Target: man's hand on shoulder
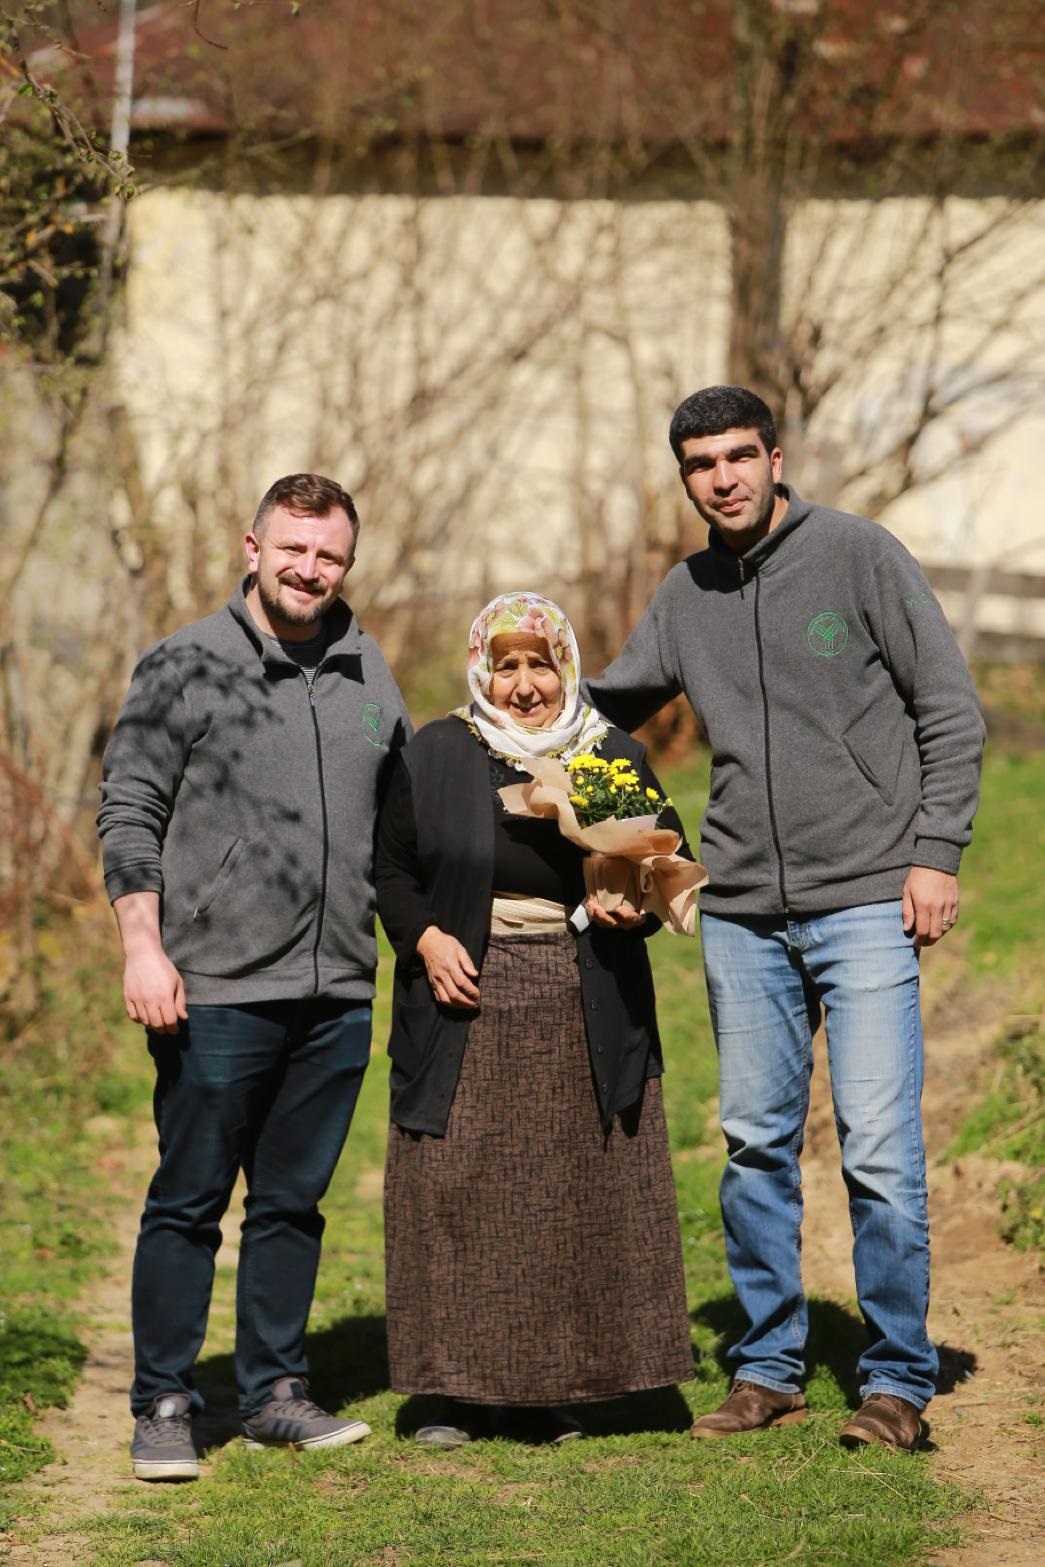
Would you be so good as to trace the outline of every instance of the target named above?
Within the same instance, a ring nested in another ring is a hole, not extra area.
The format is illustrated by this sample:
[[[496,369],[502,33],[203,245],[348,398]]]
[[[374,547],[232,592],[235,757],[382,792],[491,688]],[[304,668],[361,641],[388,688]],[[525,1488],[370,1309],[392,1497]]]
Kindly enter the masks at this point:
[[[184,985],[180,974],[165,953],[160,937],[158,893],[144,891],[125,895],[114,900],[113,908],[117,918],[125,959],[123,991],[128,1018],[157,1033],[175,1034],[187,1014]]]
[[[915,866],[909,872],[902,894],[903,922],[905,931],[914,933],[916,948],[927,947],[939,940],[957,922],[959,907],[958,879],[954,875],[927,867]]]

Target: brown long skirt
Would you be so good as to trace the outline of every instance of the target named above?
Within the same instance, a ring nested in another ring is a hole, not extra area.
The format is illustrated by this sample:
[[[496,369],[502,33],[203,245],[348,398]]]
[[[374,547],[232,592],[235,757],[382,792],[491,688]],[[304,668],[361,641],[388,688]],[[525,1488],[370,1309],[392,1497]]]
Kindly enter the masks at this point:
[[[385,1192],[388,1337],[392,1388],[402,1392],[439,1394],[477,1403],[547,1405],[599,1399],[675,1383],[693,1375],[677,1213],[659,1079],[648,1080],[641,1104],[616,1119],[608,1136],[600,1125],[586,1041],[573,937],[564,933],[492,938],[481,975],[482,1012],[471,1028],[445,1137],[390,1129]]]

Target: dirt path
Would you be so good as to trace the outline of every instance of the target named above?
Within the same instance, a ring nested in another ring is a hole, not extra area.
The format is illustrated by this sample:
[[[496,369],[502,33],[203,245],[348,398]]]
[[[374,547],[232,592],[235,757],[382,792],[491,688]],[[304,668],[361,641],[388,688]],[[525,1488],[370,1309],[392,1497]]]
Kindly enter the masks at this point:
[[[935,1553],[932,1567],[1038,1567],[1045,1558],[1045,1502],[1042,1485],[1043,1429],[1028,1418],[1045,1414],[1045,1359],[1040,1328],[1045,1300],[1039,1259],[1003,1243],[999,1238],[998,1182],[1021,1167],[973,1156],[943,1162],[941,1157],[989,1070],[990,1048],[1005,1018],[1005,996],[985,997],[980,1014],[970,1013],[959,992],[951,987],[946,963],[926,963],[926,1078],[923,1104],[930,1173],[930,1208],[933,1254],[933,1297],[928,1326],[941,1352],[941,1389],[928,1411],[936,1474],[984,1497],[985,1506],[964,1523],[971,1537],[965,1546]],[[826,1078],[821,1062],[815,1073],[807,1149],[803,1164],[807,1209],[804,1268],[809,1289],[844,1299],[852,1299],[851,1237]]]
[[[155,1163],[155,1135],[144,1117],[139,1143],[129,1148],[121,1142],[118,1123],[100,1116],[88,1127],[99,1139],[99,1162],[109,1173],[118,1199],[113,1216],[111,1270],[90,1292],[83,1334],[89,1353],[70,1408],[50,1410],[40,1422],[39,1431],[50,1440],[60,1457],[25,1485],[26,1507],[24,1527],[16,1527],[6,1543],[5,1567],[72,1567],[95,1562],[93,1545],[80,1524],[107,1512],[134,1508],[141,1500],[142,1485],[131,1477],[128,1452],[131,1426],[127,1395],[134,1365],[129,1322],[129,1281],[142,1199]],[[234,1272],[238,1248],[235,1221],[228,1222],[217,1264],[223,1272]],[[220,1306],[212,1314],[207,1346],[218,1349],[231,1341],[231,1326]]]
[[[130,1500],[134,1485],[126,1465],[116,1455],[125,1454],[128,1428],[127,1391],[132,1354],[129,1326],[129,1267],[137,1229],[138,1203],[119,1202],[115,1207],[112,1237],[112,1269],[90,1292],[83,1332],[89,1353],[70,1408],[50,1410],[38,1428],[52,1443],[60,1457],[26,1485],[26,1535],[32,1535],[37,1516],[62,1530],[31,1541],[16,1527],[7,1546],[10,1567],[60,1567],[92,1560],[88,1537],[77,1530],[78,1521]],[[99,1161],[121,1193],[134,1187],[139,1194],[145,1183],[151,1147],[120,1149],[111,1142],[119,1128],[99,1116],[91,1128],[99,1139]]]
[[[1029,1422],[1033,1395],[1043,1390],[1040,1323],[1043,1301],[1037,1261],[1000,1242],[995,1188],[1007,1167],[983,1158],[937,1163],[976,1090],[1004,1012],[1004,998],[992,997],[981,1017],[972,1016],[948,987],[948,969],[927,964],[928,1062],[924,1107],[930,1155],[934,1257],[934,1299],[930,1327],[941,1348],[946,1385],[929,1410],[937,1474],[985,1497],[985,1506],[969,1520],[970,1543],[932,1556],[933,1567],[1036,1567],[1045,1557],[1045,1510],[1040,1479],[1041,1428]],[[94,1289],[89,1302],[88,1362],[70,1409],[47,1415],[41,1427],[62,1457],[28,1485],[25,1522],[8,1542],[10,1567],[75,1567],[92,1561],[90,1540],[80,1525],[100,1512],[134,1507],[141,1488],[130,1476],[127,1454],[130,1426],[125,1395],[131,1372],[127,1284],[141,1198],[154,1153],[144,1128],[139,1147],[103,1147],[103,1160],[121,1194],[110,1275]],[[847,1301],[852,1298],[851,1239],[823,1064],[816,1070],[807,1149],[803,1163],[806,1195],[805,1268],[809,1289]],[[224,1347],[232,1326],[220,1306],[213,1315],[208,1347]],[[218,1258],[221,1270],[235,1269],[237,1236],[231,1222]]]

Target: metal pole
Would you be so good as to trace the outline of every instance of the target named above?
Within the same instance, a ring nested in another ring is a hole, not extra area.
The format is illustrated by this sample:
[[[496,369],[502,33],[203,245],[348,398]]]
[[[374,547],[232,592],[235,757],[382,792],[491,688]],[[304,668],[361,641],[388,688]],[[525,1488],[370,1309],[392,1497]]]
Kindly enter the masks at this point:
[[[125,167],[128,161],[133,97],[137,0],[120,0],[119,26],[116,46],[110,144],[111,153],[118,154]],[[95,298],[96,321],[91,337],[94,353],[99,357],[107,341],[115,259],[122,227],[124,200],[117,191],[111,196],[101,235],[98,286]]]

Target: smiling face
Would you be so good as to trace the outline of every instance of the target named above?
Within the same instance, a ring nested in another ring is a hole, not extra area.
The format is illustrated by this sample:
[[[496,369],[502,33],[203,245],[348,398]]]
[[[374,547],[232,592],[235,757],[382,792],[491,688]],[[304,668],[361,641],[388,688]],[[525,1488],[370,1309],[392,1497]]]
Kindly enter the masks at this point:
[[[298,513],[277,505],[266,516],[259,534],[247,533],[245,543],[248,567],[255,579],[246,596],[248,608],[262,631],[286,641],[310,640],[316,633],[320,622],[338,596],[354,558],[354,528],[345,510],[334,508],[325,517]]]
[[[686,438],[681,444],[680,476],[688,495],[702,517],[735,554],[745,553],[781,520],[787,508],[787,501],[775,491],[782,472],[782,455],[778,447],[767,453],[755,428],[737,428],[721,434]]]
[[[543,639],[523,634],[503,634],[492,637],[490,644],[490,663],[492,672],[488,696],[492,705],[519,723],[532,728],[544,728],[552,724],[564,705],[561,678],[552,663],[549,647]]]

